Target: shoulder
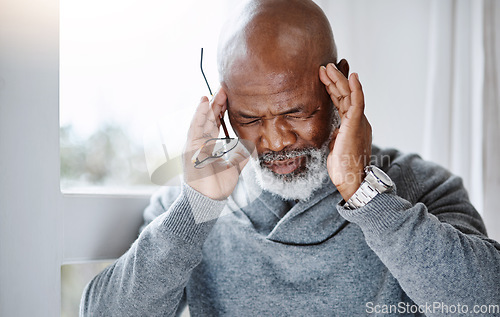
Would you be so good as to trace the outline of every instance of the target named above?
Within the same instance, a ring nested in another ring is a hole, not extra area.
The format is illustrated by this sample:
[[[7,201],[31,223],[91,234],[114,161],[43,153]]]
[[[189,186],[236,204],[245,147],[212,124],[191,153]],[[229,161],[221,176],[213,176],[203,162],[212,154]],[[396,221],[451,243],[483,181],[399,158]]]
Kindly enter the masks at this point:
[[[435,163],[423,159],[417,154],[406,154],[394,149],[382,149],[373,146],[372,163],[384,170],[395,183],[397,195],[407,200],[414,205],[418,203],[424,204],[427,208],[428,212],[434,215],[441,221],[452,225],[465,233],[486,234],[485,228],[481,217],[469,200],[467,191],[464,187],[462,179],[445,168]]]
[[[463,189],[462,195],[468,200],[467,194],[463,188],[463,184],[461,178],[453,174],[445,168],[435,163],[422,159],[417,153],[404,153],[396,149],[390,148],[383,149],[373,146],[372,163],[386,172],[396,184],[397,191],[398,195],[408,200],[414,204],[420,201],[425,201],[428,194],[441,187],[445,190],[455,190],[459,188]]]

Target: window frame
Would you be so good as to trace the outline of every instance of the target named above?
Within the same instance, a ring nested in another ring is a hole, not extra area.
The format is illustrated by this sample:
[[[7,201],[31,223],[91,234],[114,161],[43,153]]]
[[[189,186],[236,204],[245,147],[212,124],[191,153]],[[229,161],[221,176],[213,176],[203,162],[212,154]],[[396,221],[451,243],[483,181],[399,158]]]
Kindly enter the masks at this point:
[[[137,230],[142,222],[142,212],[149,200],[148,195],[117,195],[63,194],[60,189],[59,124],[59,0],[48,0],[36,3],[20,0],[5,0],[0,11],[0,37],[2,62],[0,68],[0,186],[0,316],[59,316],[61,307],[61,265],[71,263],[118,258],[137,237]]]

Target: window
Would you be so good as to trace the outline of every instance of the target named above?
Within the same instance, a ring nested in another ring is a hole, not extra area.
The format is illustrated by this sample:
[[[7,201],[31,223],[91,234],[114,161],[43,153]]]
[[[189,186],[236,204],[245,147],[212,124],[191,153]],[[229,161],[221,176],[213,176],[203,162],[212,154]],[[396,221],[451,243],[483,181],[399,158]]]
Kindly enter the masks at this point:
[[[84,288],[90,279],[91,279],[113,262],[88,262],[90,263],[78,264],[66,264],[61,267],[61,279],[62,283],[61,288],[61,317],[69,317],[78,316],[79,306],[80,301]]]
[[[201,96],[209,94],[200,70],[200,48],[204,48],[204,71],[213,89],[217,87],[216,47],[219,32],[228,10],[238,1],[220,0],[215,1],[91,0],[86,2],[64,1],[60,2],[60,128],[61,188],[64,193],[65,243],[63,265],[61,269],[61,311],[64,316],[76,316],[82,289],[91,278],[109,264],[109,260],[120,256],[135,238],[138,228],[142,221],[142,211],[147,204],[149,196],[156,188],[151,179],[151,173],[168,159],[180,157],[190,120]],[[179,177],[173,177],[168,184],[178,184]],[[114,228],[111,235],[109,228]]]
[[[66,1],[61,3],[60,18],[60,99],[61,149],[61,186],[64,191],[81,192],[83,187],[94,186],[91,192],[101,192],[95,186],[113,188],[153,186],[149,175],[161,164],[180,155],[190,120],[201,96],[209,94],[199,69],[200,48],[204,47],[204,69],[209,81],[216,88],[218,81],[216,63],[217,38],[228,8],[229,1],[164,1],[148,0],[108,1],[93,0],[84,2]]]

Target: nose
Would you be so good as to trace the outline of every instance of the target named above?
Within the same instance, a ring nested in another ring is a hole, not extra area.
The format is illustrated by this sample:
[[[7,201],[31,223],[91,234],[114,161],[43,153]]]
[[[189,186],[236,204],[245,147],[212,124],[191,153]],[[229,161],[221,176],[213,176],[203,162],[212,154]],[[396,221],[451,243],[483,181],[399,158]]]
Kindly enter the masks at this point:
[[[260,132],[261,138],[261,146],[266,150],[277,152],[282,150],[286,147],[293,144],[297,141],[297,135],[292,128],[287,122],[282,119],[278,117],[271,120],[265,120]]]

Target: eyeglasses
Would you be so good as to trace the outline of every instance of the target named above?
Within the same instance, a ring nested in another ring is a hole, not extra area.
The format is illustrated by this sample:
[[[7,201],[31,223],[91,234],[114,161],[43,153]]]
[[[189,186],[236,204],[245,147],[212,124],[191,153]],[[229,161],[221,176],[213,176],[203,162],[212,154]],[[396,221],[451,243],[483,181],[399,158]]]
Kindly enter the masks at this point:
[[[204,142],[202,146],[196,151],[193,157],[193,163],[196,168],[202,168],[207,164],[212,162],[219,158],[223,158],[228,159],[228,153],[232,150],[237,146],[239,142],[237,138],[213,138]]]
[[[201,168],[205,166],[205,165],[225,156],[226,155],[225,159],[229,159],[227,154],[237,146],[239,142],[237,138],[230,138],[228,131],[223,118],[222,114],[219,115],[220,121],[226,138],[212,138],[205,141],[203,145],[197,150],[193,156],[192,161],[194,164],[195,168]],[[201,72],[208,88],[210,95],[213,97],[212,91],[210,87],[207,79],[203,70],[203,48],[201,48],[201,55],[200,66]]]

